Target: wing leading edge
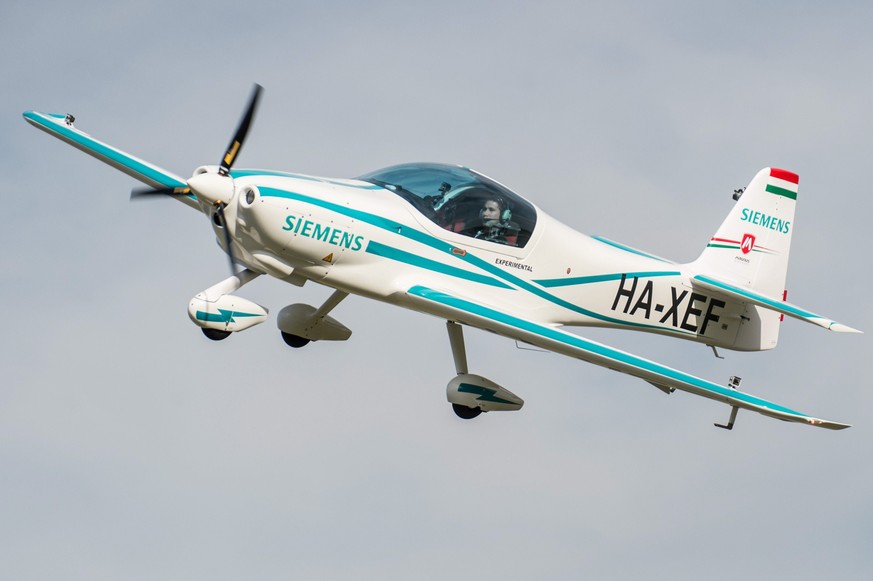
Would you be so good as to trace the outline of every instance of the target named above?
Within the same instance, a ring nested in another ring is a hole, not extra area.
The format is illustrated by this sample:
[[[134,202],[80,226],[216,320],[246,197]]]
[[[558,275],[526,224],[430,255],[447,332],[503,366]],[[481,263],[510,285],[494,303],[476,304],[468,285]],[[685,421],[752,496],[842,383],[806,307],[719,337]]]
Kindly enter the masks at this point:
[[[421,286],[412,286],[406,293],[422,310],[441,317],[478,327],[496,331],[501,334],[542,348],[641,378],[663,389],[677,389],[718,401],[736,407],[756,412],[773,418],[836,430],[847,428],[848,424],[816,418],[749,394],[728,388],[611,347],[592,341],[560,329],[517,317],[477,303],[436,290]]]

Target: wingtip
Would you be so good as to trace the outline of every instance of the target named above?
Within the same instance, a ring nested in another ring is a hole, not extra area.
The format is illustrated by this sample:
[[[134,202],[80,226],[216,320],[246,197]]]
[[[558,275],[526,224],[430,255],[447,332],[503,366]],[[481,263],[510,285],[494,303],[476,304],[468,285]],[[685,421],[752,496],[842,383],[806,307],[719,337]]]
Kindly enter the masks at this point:
[[[71,126],[74,119],[71,115],[46,113],[33,110],[29,110],[22,113],[23,118],[30,124],[43,129],[47,129],[53,124],[57,124],[67,119],[67,125]]]
[[[809,416],[802,416],[796,419],[798,421],[803,422],[813,426],[833,430],[841,430],[852,427],[852,424],[822,419]]]
[[[844,333],[848,333],[863,334],[863,331],[859,330],[843,324],[834,322],[827,328],[830,330],[835,332]]]
[[[747,406],[747,408],[767,416],[785,421],[793,422],[833,430],[842,430],[853,426],[850,424],[822,419],[811,416],[795,411],[784,409],[776,409],[760,406]]]
[[[34,120],[38,118],[52,117],[53,118],[64,118],[66,115],[56,114],[48,114],[33,110],[29,110],[22,113],[22,115],[25,119]]]
[[[814,419],[816,420],[809,422],[815,425],[824,428],[834,430],[841,430],[852,427],[852,424],[849,424],[825,420]]]

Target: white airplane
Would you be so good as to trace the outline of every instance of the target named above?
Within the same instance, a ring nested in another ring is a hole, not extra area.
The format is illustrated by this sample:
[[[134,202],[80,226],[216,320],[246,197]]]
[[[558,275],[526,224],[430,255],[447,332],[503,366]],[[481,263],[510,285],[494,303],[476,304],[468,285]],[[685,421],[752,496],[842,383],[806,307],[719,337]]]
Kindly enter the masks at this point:
[[[715,426],[732,429],[739,408],[783,420],[839,430],[850,425],[817,418],[738,390],[738,378],[723,386],[564,331],[563,326],[598,326],[657,333],[742,352],[775,348],[784,314],[838,332],[860,332],[784,301],[784,292],[799,176],[778,168],[764,168],[735,197],[738,201],[696,261],[680,265],[605,239],[576,232],[498,182],[464,166],[424,163],[405,164],[375,171],[353,179],[331,179],[276,171],[232,169],[254,115],[262,89],[256,85],[244,116],[219,166],[199,166],[187,180],[110,146],[75,128],[73,116],[25,112],[27,122],[154,188],[134,195],[165,194],[207,215],[220,247],[230,256],[232,276],[194,296],[189,305],[189,317],[210,339],[218,340],[266,321],[269,310],[232,293],[264,273],[300,287],[309,280],[334,290],[321,307],[299,304],[288,305],[278,313],[277,324],[286,343],[299,348],[312,341],[345,341],[352,331],[328,314],[350,293],[445,318],[457,375],[448,382],[447,397],[458,417],[470,419],[485,411],[520,410],[522,398],[483,376],[469,373],[462,326],[481,328],[525,343],[639,377],[668,394],[678,389],[730,405],[730,421]]]

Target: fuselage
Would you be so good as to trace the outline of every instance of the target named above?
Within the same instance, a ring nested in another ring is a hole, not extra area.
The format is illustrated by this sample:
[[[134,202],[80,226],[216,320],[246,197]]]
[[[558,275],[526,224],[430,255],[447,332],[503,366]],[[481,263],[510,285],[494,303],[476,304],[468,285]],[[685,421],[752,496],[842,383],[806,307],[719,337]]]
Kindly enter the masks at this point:
[[[579,233],[505,188],[499,193],[517,213],[504,222],[510,235],[480,235],[488,223],[492,234],[501,232],[492,220],[466,229],[457,226],[458,212],[450,213],[450,224],[437,222],[447,215],[446,193],[420,196],[423,202],[378,179],[358,180],[333,179],[253,170],[233,171],[235,193],[227,208],[236,257],[250,268],[300,285],[307,279],[340,290],[404,306],[408,289],[416,285],[448,291],[522,318],[549,325],[600,326],[655,332],[731,348],[743,315],[743,307],[692,288],[693,269]],[[447,192],[462,190],[452,201],[460,203],[465,195],[477,191],[478,203],[487,195],[462,184],[453,184]],[[480,174],[454,166],[445,166],[451,175],[461,172],[503,188]],[[426,164],[438,180],[441,166]],[[426,186],[418,184],[417,193],[425,193]]]

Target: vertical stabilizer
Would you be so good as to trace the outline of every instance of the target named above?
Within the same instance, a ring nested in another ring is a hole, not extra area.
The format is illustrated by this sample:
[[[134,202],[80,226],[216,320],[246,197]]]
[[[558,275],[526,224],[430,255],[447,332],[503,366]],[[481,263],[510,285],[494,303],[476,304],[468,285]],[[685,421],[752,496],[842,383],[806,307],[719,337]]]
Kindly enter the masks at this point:
[[[703,252],[693,265],[697,273],[711,276],[751,290],[773,299],[782,300],[784,295],[799,179],[797,174],[777,168],[764,168],[754,177]],[[735,348],[745,350],[769,349],[775,347],[778,337],[780,314],[749,304],[743,318],[743,323],[735,343]]]

